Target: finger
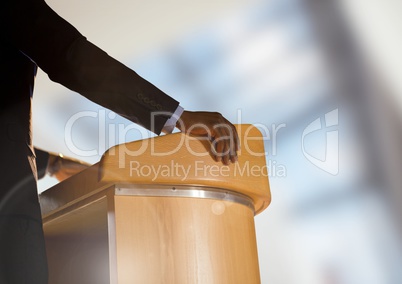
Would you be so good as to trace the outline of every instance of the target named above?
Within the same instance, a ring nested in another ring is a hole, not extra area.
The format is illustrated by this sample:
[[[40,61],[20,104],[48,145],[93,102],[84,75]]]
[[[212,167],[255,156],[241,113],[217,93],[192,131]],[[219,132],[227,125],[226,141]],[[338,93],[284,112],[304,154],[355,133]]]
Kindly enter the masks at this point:
[[[231,130],[230,136],[232,137],[234,145],[233,146],[235,152],[240,150],[240,141],[238,133],[236,127],[232,124],[226,119],[225,120],[228,125],[230,125],[230,132]]]
[[[222,126],[222,131],[225,138],[224,143],[225,141],[225,152],[224,156],[226,157],[227,163],[225,164],[229,164],[229,161],[233,163],[237,161],[237,152],[238,139],[237,132],[235,128],[230,122],[225,119],[224,119],[226,123]]]
[[[230,149],[227,147],[228,145],[225,140],[224,146],[225,144],[224,151],[222,158],[222,161],[224,165],[229,165],[231,160],[230,155],[229,156]]]
[[[228,142],[229,144],[229,157],[231,162],[234,163],[238,161],[237,153],[239,146],[239,141],[236,129],[233,125],[229,124],[230,126],[231,127],[227,130],[231,133],[229,133],[229,137],[230,137]]]
[[[214,129],[215,133],[214,140],[214,147],[216,158],[215,160],[219,163],[222,159],[222,154],[224,150],[224,141],[222,141],[222,137],[223,135],[220,128],[215,126]]]
[[[217,162],[219,162],[218,157],[218,155],[216,149],[216,145],[217,141],[215,141],[215,140],[212,136],[211,139],[211,155],[213,159]]]
[[[233,135],[235,143],[235,151],[240,151],[240,145],[241,147],[240,140],[237,130],[233,125],[232,127],[233,131]]]
[[[224,125],[222,128],[223,138],[222,142],[224,143],[223,150],[223,155],[222,160],[225,165],[229,165],[231,160],[231,148],[233,145],[231,136],[230,129],[229,125]]]
[[[210,138],[211,146],[211,152],[213,159],[217,162],[219,162],[220,161],[218,155],[219,157],[217,150],[217,143],[220,141],[216,139],[219,137],[219,136],[215,129],[214,130],[212,126],[210,130],[210,134],[208,137]]]
[[[223,164],[225,165],[229,165],[230,164],[230,160],[229,151],[230,153],[229,142],[230,144],[228,137],[227,139],[227,135],[224,134],[221,138],[220,144],[221,142],[222,146],[222,149],[221,153],[220,153],[222,157],[221,159]]]
[[[227,124],[220,124],[217,130],[220,136],[219,139],[218,144],[219,142],[221,146],[220,151],[221,159],[223,163],[223,164],[228,165],[230,164],[230,159],[231,161],[230,154],[231,150],[230,148],[232,143],[231,140],[230,126]]]
[[[238,161],[238,157],[236,152],[235,150],[231,148],[230,150],[229,157],[230,155],[230,160],[232,163],[236,163]]]

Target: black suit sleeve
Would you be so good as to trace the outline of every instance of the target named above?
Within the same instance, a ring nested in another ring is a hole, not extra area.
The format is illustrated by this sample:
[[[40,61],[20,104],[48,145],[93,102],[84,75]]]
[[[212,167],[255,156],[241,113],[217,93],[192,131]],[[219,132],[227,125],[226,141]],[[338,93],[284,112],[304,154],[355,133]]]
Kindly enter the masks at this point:
[[[71,25],[59,16],[42,0],[5,0],[5,9],[2,9],[0,17],[2,33],[2,37],[21,51],[47,73],[50,79],[61,84],[95,102],[137,123],[154,132],[159,134],[166,121],[178,106],[178,102],[173,99],[131,70],[111,57],[91,43]]]

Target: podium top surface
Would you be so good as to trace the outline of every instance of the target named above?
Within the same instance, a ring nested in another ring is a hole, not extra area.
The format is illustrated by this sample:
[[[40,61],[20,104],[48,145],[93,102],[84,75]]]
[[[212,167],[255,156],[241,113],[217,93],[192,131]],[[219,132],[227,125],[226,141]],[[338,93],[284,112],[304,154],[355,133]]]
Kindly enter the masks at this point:
[[[162,186],[190,186],[215,188],[238,193],[246,196],[252,199],[256,213],[263,211],[269,204],[271,199],[266,161],[265,159],[264,140],[259,130],[251,125],[242,124],[236,126],[240,138],[241,146],[238,155],[238,162],[227,166],[213,160],[211,153],[211,143],[204,137],[191,137],[182,133],[178,133],[117,145],[105,152],[99,163],[43,192],[40,197],[42,211],[44,215],[75,200],[81,200],[89,194],[97,192],[113,184],[124,184]]]

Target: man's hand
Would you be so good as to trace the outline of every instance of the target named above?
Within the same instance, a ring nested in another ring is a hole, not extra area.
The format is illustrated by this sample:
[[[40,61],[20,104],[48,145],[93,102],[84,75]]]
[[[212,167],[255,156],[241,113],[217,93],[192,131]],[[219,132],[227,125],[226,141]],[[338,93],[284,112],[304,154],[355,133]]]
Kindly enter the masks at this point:
[[[184,111],[176,125],[183,133],[199,136],[205,136],[209,138],[212,144],[211,153],[216,161],[222,161],[223,164],[228,165],[230,162],[235,163],[237,160],[237,152],[240,147],[240,143],[236,128],[218,112],[194,112]]]
[[[59,155],[49,153],[49,157],[47,169],[47,173],[51,176],[55,176],[59,182],[72,176],[89,167],[90,165],[81,161],[63,156],[59,154]]]

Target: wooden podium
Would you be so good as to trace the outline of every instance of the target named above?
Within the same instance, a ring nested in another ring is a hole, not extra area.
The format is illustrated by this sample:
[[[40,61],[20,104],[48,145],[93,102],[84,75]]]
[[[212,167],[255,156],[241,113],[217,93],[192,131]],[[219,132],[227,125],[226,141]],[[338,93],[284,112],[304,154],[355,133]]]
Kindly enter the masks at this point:
[[[194,283],[209,284],[254,284],[260,281],[254,222],[254,215],[262,211],[269,205],[270,196],[263,140],[259,131],[251,125],[236,125],[242,142],[238,163],[227,166],[214,162],[209,153],[210,145],[208,141],[179,133],[128,143],[111,148],[104,155],[99,163],[43,192],[40,196],[48,256],[50,284],[100,284],[104,283],[135,284],[190,284]]]

